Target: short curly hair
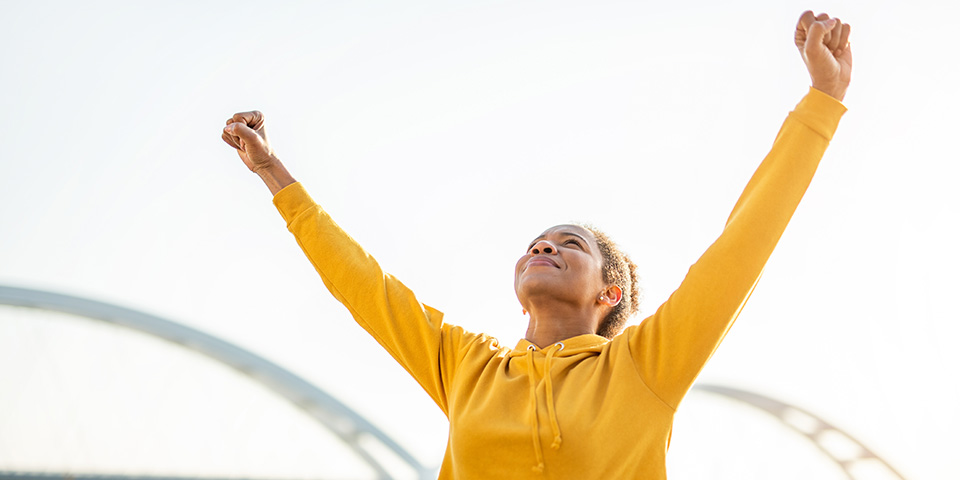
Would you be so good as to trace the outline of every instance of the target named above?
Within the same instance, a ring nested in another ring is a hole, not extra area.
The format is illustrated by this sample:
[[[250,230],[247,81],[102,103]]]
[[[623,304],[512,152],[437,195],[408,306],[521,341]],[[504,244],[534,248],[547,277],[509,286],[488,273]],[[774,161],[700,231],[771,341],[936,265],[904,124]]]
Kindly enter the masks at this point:
[[[596,333],[606,338],[611,339],[617,335],[624,329],[627,319],[639,312],[639,307],[642,296],[636,265],[629,258],[610,237],[593,225],[580,223],[578,225],[590,231],[594,236],[603,259],[602,270],[603,281],[609,285],[617,285],[622,289],[623,295],[621,301],[601,322]]]

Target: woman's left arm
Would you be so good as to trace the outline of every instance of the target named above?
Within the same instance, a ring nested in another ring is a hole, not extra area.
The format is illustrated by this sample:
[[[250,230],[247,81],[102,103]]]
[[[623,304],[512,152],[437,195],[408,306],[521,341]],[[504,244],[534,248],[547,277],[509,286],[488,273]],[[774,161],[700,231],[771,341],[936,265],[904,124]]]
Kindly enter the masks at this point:
[[[812,89],[784,122],[771,150],[748,183],[732,212],[721,235],[691,268],[681,285],[652,316],[625,332],[639,372],[645,383],[668,405],[675,409],[727,332],[753,290],[768,259],[805,192],[845,109],[840,103],[849,82],[852,56],[847,41],[849,26],[823,15],[816,17],[806,11],[799,20],[795,39],[812,78]]]

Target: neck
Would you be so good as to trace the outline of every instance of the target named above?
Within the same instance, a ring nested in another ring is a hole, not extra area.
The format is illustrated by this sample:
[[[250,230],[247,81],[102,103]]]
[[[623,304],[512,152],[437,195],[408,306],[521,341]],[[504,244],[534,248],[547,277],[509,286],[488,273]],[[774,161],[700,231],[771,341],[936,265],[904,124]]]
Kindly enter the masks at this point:
[[[566,308],[562,305],[552,304],[546,307],[531,306],[528,310],[530,317],[525,339],[537,346],[543,348],[556,343],[579,335],[590,334],[595,334],[599,323],[599,311],[583,311],[576,309]]]

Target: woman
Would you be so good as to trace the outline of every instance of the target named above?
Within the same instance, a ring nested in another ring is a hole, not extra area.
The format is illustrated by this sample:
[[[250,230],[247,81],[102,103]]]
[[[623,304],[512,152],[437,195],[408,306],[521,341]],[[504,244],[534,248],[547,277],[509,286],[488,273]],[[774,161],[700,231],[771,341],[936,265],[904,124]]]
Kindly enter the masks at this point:
[[[419,302],[411,291],[388,274],[317,206],[277,159],[267,141],[260,112],[239,113],[230,118],[222,136],[270,189],[281,215],[332,294],[347,307],[353,316],[421,385],[450,419],[450,432],[440,478],[665,478],[665,458],[676,408],[742,308],[753,289],[768,258],[807,187],[845,109],[841,103],[849,83],[852,57],[848,42],[849,26],[826,15],[802,14],[794,37],[813,81],[809,93],[788,116],[772,148],[745,189],[719,238],[690,269],[681,286],[652,316],[620,333],[626,318],[637,310],[636,268],[601,232],[575,225],[556,225],[535,238],[516,265],[515,291],[530,320],[526,336],[513,348],[502,347],[495,339],[445,323],[441,312]]]

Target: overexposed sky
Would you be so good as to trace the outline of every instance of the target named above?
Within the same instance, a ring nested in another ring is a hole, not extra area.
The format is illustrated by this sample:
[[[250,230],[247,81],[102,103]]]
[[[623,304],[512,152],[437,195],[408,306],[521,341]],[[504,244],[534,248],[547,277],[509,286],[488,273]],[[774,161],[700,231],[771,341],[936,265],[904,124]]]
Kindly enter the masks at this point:
[[[944,2],[842,1],[811,4],[794,2],[540,2],[168,2],[152,5],[127,2],[3,2],[5,28],[0,31],[0,129],[4,139],[0,157],[0,284],[38,288],[85,296],[153,312],[230,340],[289,368],[339,397],[417,453],[427,465],[440,463],[446,426],[436,407],[325,291],[270,202],[270,194],[218,137],[225,119],[238,110],[261,109],[275,150],[293,173],[334,218],[425,302],[445,312],[447,321],[515,343],[526,327],[512,289],[513,265],[530,240],[550,225],[575,220],[598,224],[623,246],[639,265],[646,293],[642,312],[653,313],[720,230],[742,187],[773,141],[782,120],[810,85],[792,38],[795,20],[804,9],[830,12],[853,25],[854,77],[845,102],[850,109],[753,297],[700,380],[759,392],[808,408],[853,434],[911,478],[960,477],[956,438],[960,323],[954,300],[960,284],[956,133],[960,78],[954,20],[960,11]],[[696,458],[697,427],[684,422],[684,406],[679,411],[671,458]],[[731,427],[722,458],[755,458],[757,442]],[[56,328],[12,326],[0,317],[0,343],[55,334]],[[0,406],[23,390],[9,360],[0,374]],[[115,355],[92,339],[74,355]],[[0,450],[0,470],[19,467],[16,459]],[[689,398],[690,418],[713,399]],[[0,447],[19,434],[0,423]],[[118,363],[92,357],[90,366]]]

